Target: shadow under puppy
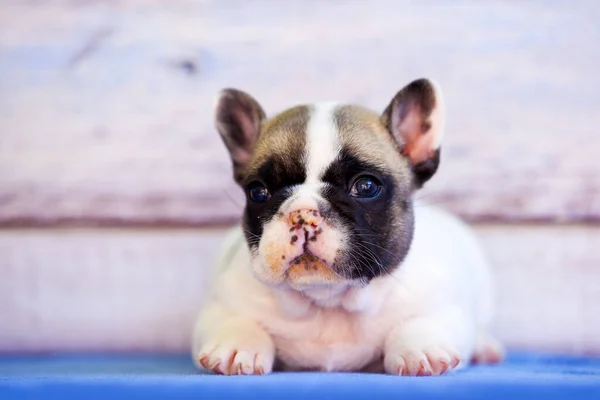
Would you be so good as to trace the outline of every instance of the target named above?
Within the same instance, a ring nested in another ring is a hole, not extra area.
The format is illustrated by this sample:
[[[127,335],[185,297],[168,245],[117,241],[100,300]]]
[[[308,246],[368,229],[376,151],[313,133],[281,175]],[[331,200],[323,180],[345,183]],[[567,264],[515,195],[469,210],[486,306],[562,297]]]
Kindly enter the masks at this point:
[[[248,196],[241,228],[233,230],[227,239],[194,331],[193,356],[198,367],[222,374],[267,374],[276,366],[284,370],[355,371],[372,370],[401,375],[440,375],[474,361],[495,362],[502,358],[502,347],[485,332],[491,317],[492,287],[486,260],[472,232],[464,223],[438,209],[414,204],[413,195],[436,171],[440,161],[440,145],[444,124],[443,98],[436,83],[420,78],[399,91],[382,114],[351,104],[315,104],[296,106],[268,119],[258,102],[244,92],[232,89],[222,90],[216,106],[216,126],[231,156],[235,179]]]

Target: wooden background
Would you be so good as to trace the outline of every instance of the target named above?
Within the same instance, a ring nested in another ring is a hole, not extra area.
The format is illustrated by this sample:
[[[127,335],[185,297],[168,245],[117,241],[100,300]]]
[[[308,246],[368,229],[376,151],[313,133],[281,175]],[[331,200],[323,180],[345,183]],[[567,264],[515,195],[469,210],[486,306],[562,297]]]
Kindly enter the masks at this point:
[[[189,340],[189,325],[202,293],[204,271],[211,261],[223,228],[239,220],[243,198],[232,181],[228,158],[212,124],[212,104],[217,90],[234,86],[252,93],[270,114],[302,101],[337,100],[357,102],[382,110],[403,84],[422,76],[434,77],[445,91],[448,119],[441,169],[419,197],[457,213],[475,226],[493,258],[498,278],[499,317],[496,330],[510,345],[580,352],[600,352],[600,318],[595,310],[600,303],[600,134],[600,3],[593,1],[367,1],[190,1],[127,0],[97,1],[0,1],[0,319],[0,351],[71,349],[185,349]]]

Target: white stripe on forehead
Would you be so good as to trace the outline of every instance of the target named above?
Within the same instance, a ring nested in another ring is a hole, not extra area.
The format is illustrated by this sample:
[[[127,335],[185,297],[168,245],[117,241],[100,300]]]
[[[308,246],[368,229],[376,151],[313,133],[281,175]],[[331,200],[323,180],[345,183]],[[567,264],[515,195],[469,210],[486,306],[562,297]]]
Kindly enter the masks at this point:
[[[340,146],[337,127],[334,118],[334,113],[339,104],[332,102],[316,104],[311,111],[306,133],[305,164],[306,162],[306,183],[315,183],[319,181],[321,176],[336,158],[340,150]]]

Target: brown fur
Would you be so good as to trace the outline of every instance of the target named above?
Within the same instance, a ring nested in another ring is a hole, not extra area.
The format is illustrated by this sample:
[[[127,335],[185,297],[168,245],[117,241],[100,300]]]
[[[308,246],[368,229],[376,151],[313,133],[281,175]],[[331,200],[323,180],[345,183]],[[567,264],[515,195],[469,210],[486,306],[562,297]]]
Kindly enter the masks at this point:
[[[253,171],[261,167],[270,156],[275,154],[281,156],[282,159],[291,161],[297,158],[292,156],[302,154],[304,151],[306,140],[306,131],[310,115],[310,106],[297,106],[286,110],[263,122],[258,140],[250,164],[249,171]]]
[[[366,108],[355,105],[343,105],[336,112],[334,117],[339,131],[340,140],[350,151],[354,155],[361,160],[375,165],[393,174],[397,180],[402,181],[409,179],[410,169],[407,161],[400,153],[400,145],[382,122],[380,115]]]

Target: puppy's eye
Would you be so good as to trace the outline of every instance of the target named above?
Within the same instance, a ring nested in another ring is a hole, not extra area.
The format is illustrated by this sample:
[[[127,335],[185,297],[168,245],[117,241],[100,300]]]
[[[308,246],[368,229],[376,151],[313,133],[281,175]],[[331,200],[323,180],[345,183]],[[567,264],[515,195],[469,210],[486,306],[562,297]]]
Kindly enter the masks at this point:
[[[366,175],[358,178],[354,183],[351,189],[349,194],[354,197],[361,198],[374,198],[380,193],[381,189],[381,184],[375,177]]]
[[[258,203],[262,203],[267,201],[270,197],[270,194],[267,188],[263,184],[259,182],[255,182],[250,185],[248,191],[248,195],[251,200]]]

